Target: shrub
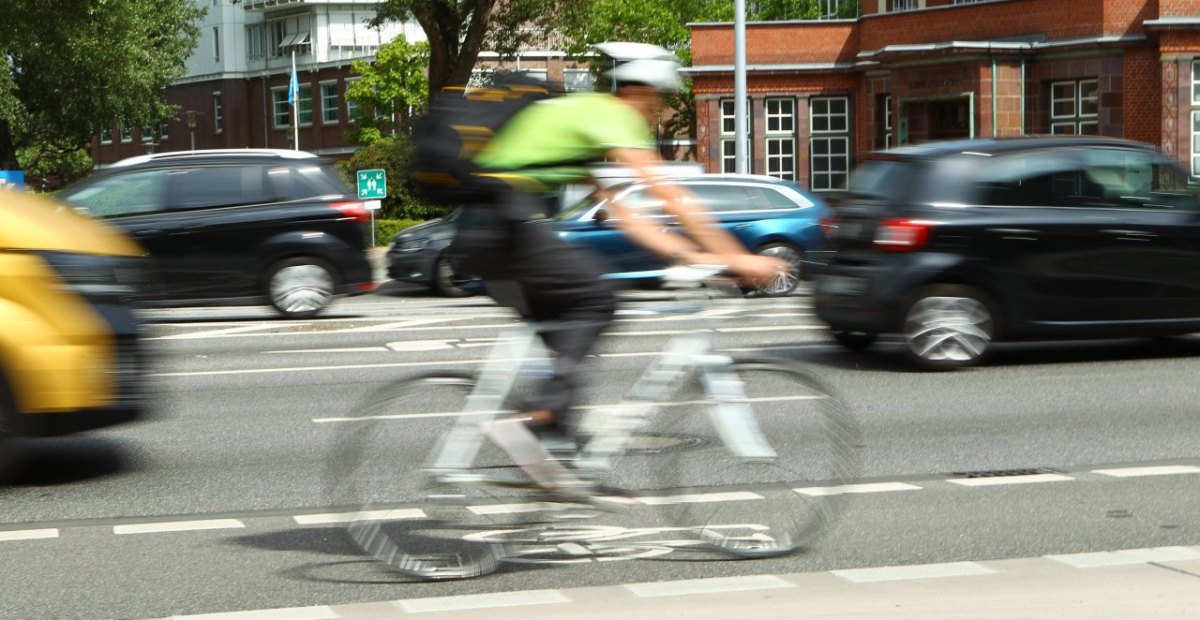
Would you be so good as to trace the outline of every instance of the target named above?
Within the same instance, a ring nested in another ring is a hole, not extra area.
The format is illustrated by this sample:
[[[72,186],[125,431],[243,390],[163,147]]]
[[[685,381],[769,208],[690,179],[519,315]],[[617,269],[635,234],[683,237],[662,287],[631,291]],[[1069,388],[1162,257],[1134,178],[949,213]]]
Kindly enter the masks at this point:
[[[410,219],[376,219],[374,223],[375,227],[375,242],[377,246],[384,246],[390,243],[395,234],[411,226],[421,223],[424,220]]]

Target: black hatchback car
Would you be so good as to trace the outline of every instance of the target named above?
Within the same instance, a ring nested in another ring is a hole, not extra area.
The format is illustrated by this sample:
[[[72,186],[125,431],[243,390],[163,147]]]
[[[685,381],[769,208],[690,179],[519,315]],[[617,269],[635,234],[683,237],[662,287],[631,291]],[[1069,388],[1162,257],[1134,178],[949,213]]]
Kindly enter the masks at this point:
[[[363,293],[374,289],[372,268],[366,254],[370,237],[370,213],[336,174],[331,162],[297,151],[247,149],[161,153],[123,160],[62,192],[59,196],[78,210],[103,219],[134,237],[153,259],[159,276],[156,288],[145,295],[147,303],[155,305],[235,305],[269,303],[287,318],[314,317],[337,296]]]
[[[865,348],[884,332],[901,334],[911,357],[926,367],[951,368],[980,362],[999,340],[1037,340],[1172,335],[1200,331],[1200,202],[1185,170],[1148,145],[1116,139],[1073,137],[1028,137],[1010,139],[957,141],[903,147],[874,154],[851,174],[849,193],[830,226],[837,253],[815,283],[815,310],[841,344],[853,349]]]

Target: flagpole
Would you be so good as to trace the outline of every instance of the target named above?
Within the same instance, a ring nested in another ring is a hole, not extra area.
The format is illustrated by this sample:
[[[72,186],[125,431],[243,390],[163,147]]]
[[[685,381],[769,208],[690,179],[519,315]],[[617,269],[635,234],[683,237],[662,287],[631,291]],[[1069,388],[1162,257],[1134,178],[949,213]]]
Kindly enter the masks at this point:
[[[288,88],[294,90],[292,98],[293,134],[293,150],[299,150],[299,126],[298,109],[299,89],[296,70],[295,51],[293,49],[291,55],[292,69],[290,87]]]

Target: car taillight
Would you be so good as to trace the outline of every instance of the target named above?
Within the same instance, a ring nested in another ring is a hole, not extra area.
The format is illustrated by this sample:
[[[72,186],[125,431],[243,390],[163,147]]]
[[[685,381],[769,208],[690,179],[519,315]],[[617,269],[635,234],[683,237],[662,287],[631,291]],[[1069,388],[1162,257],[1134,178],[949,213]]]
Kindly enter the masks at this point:
[[[329,204],[332,208],[359,223],[366,223],[370,221],[370,213],[366,208],[364,203],[357,201],[351,202],[341,202]]]
[[[830,217],[820,219],[820,226],[826,238],[832,238],[837,227],[837,221],[831,217]]]
[[[918,250],[927,243],[931,229],[938,223],[932,221],[894,218],[881,221],[876,229],[874,243],[880,250],[902,252]]]

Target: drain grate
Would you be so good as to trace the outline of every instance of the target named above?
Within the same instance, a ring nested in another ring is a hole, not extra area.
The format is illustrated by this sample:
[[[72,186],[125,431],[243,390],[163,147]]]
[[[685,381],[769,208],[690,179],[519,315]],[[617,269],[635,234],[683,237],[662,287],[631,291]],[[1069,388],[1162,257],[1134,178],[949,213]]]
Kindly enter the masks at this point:
[[[1028,469],[985,470],[964,472],[952,472],[950,475],[955,478],[984,478],[1003,477],[1022,476],[1042,474],[1059,474],[1063,473],[1062,471],[1048,468],[1032,468]]]

